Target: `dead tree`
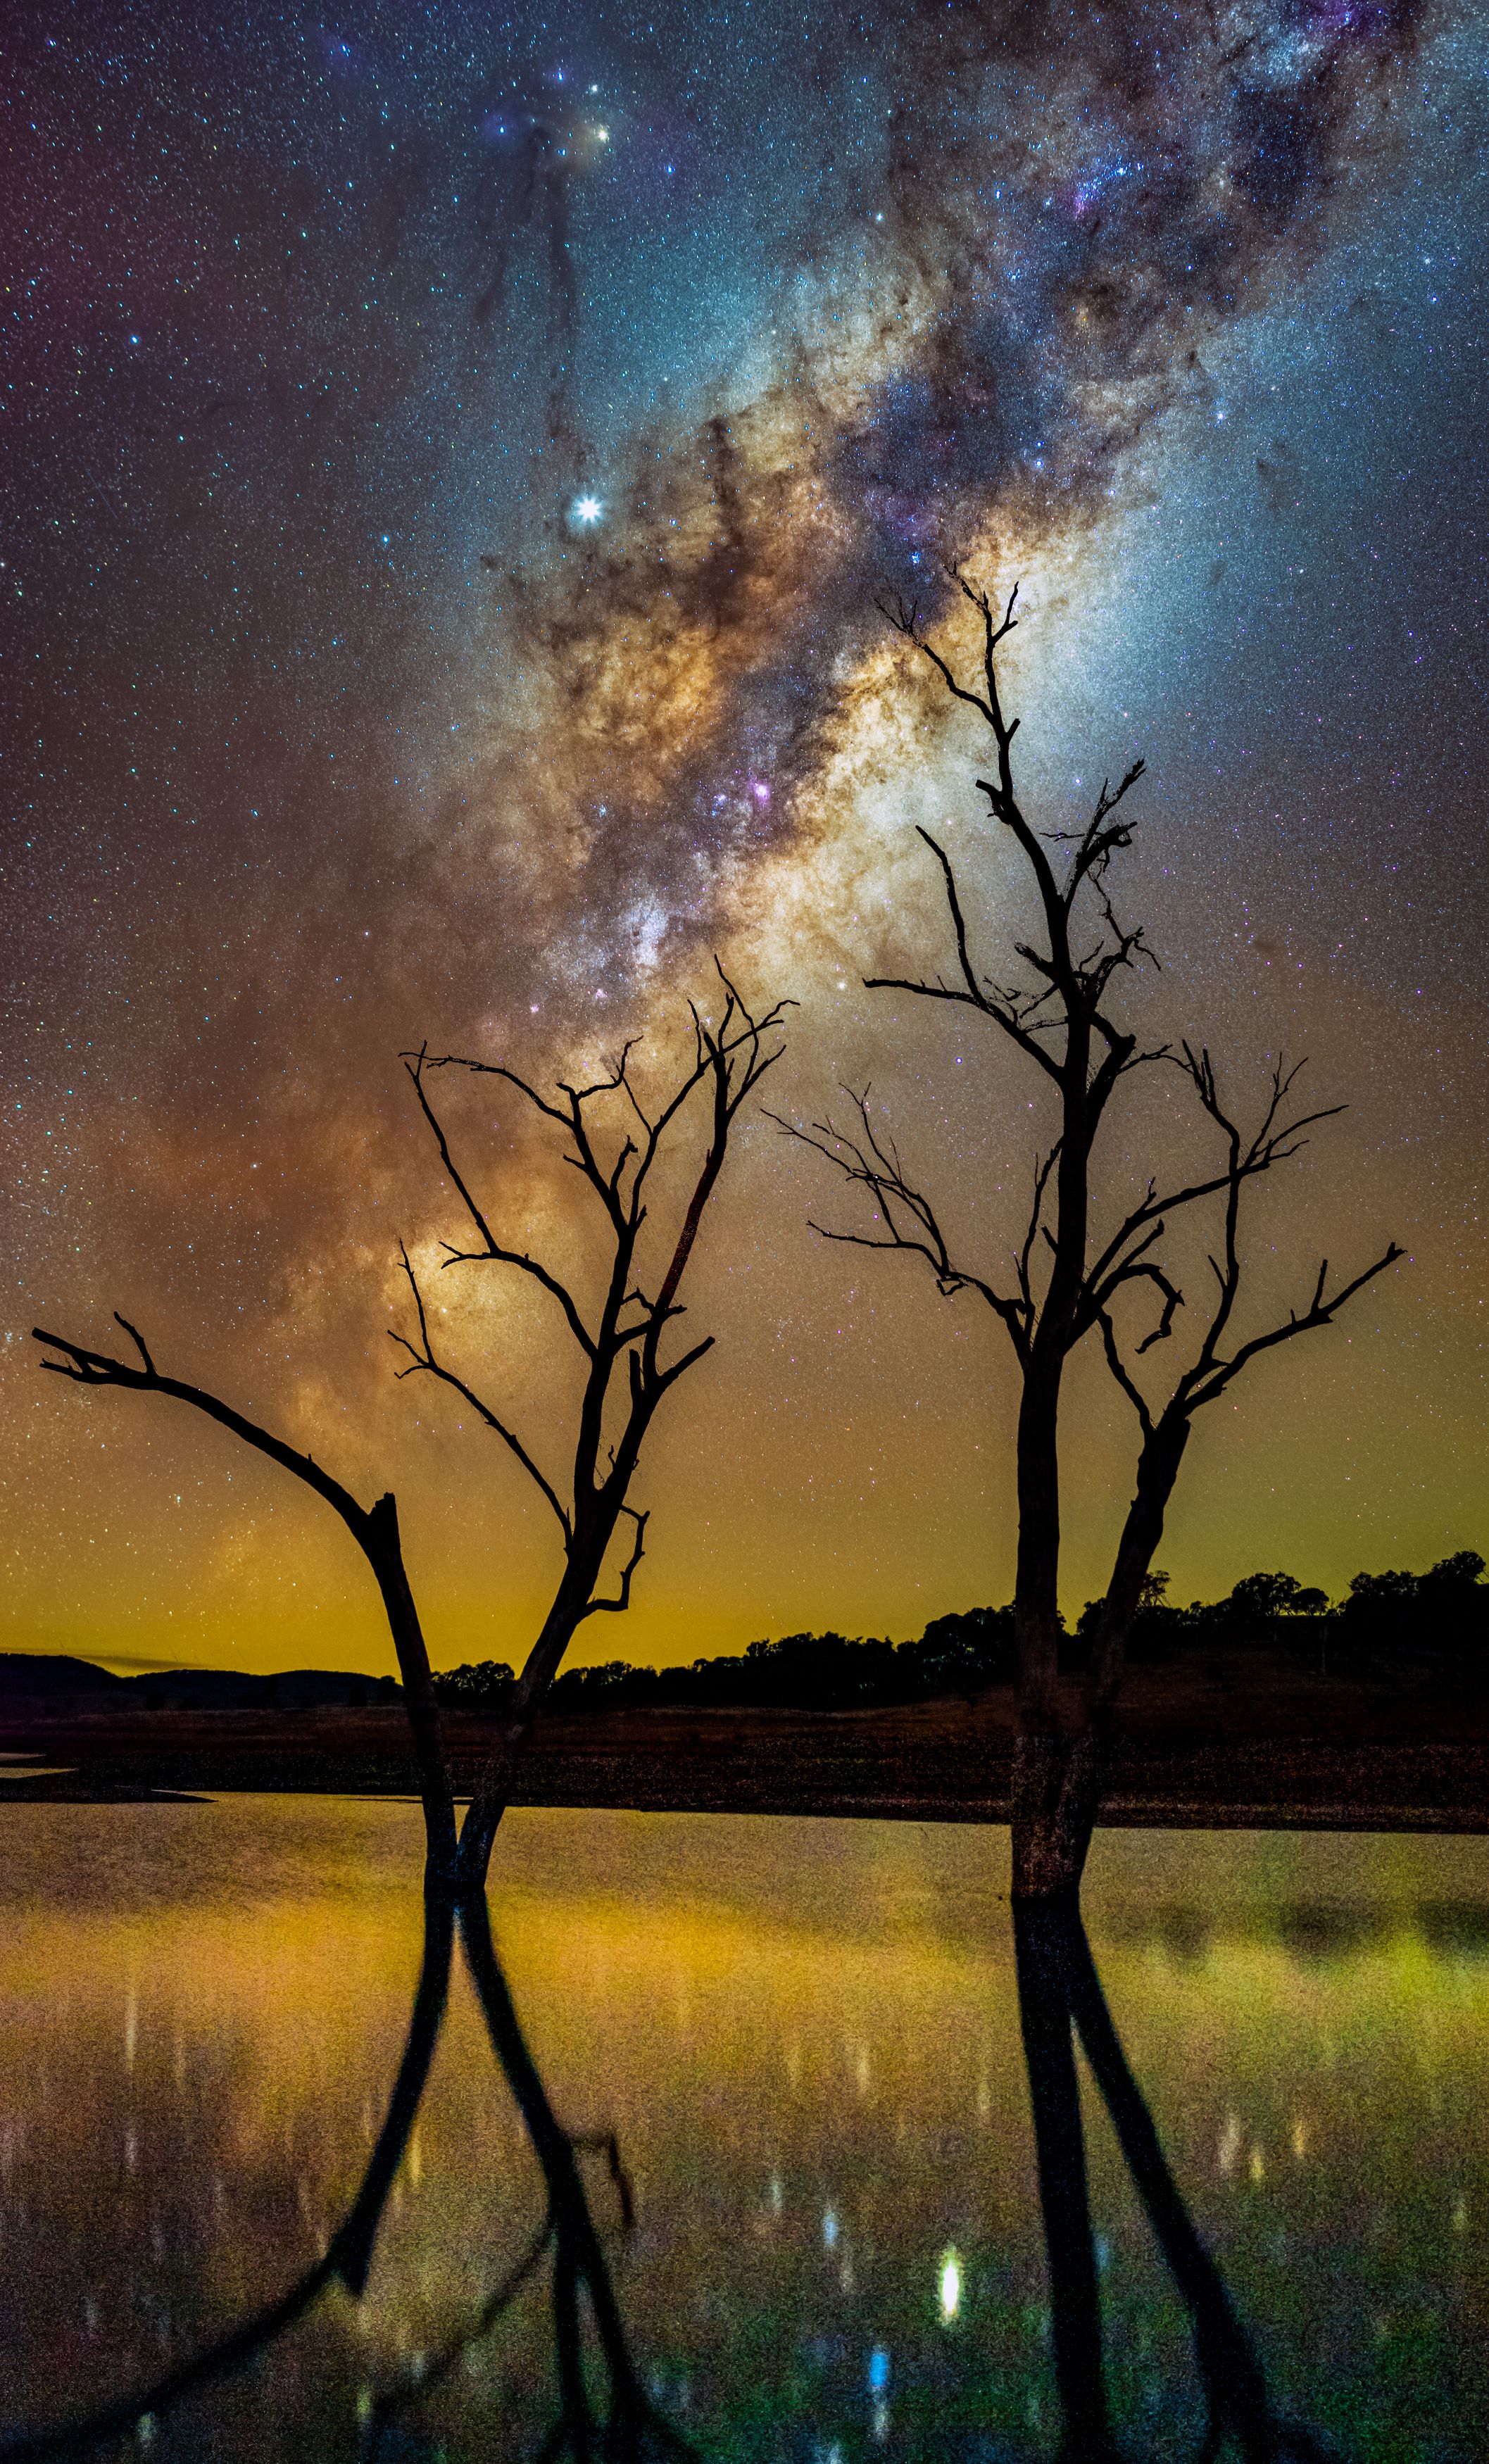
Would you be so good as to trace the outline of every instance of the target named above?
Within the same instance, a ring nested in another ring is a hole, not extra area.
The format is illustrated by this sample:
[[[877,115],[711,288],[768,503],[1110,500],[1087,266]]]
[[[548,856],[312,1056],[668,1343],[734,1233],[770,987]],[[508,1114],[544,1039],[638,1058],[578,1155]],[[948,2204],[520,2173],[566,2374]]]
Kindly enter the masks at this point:
[[[1309,1129],[1343,1108],[1296,1109],[1297,1067],[1276,1069],[1258,1127],[1245,1133],[1222,1101],[1208,1050],[1145,1045],[1116,1010],[1116,990],[1150,957],[1142,927],[1119,919],[1108,881],[1114,859],[1132,845],[1127,801],[1145,766],[1135,762],[1114,788],[1106,781],[1084,830],[1040,831],[1018,801],[1012,754],[1019,719],[1004,715],[996,652],[1016,624],[1017,586],[1000,613],[982,590],[955,576],[982,625],[981,678],[969,686],[923,632],[916,607],[899,602],[883,612],[939,675],[950,695],[980,715],[996,749],[996,777],[975,781],[996,825],[1013,839],[1035,894],[1041,929],[1036,940],[1014,944],[1023,980],[1007,982],[983,973],[974,959],[956,871],[941,843],[919,830],[942,872],[956,965],[933,980],[865,978],[865,985],[964,1006],[989,1022],[1044,1084],[1053,1112],[1053,1142],[1035,1167],[1030,1215],[1006,1276],[987,1277],[952,1253],[933,1201],[911,1178],[891,1137],[874,1126],[865,1089],[849,1131],[829,1120],[779,1126],[830,1160],[871,1201],[873,1230],[813,1226],[827,1238],[916,1255],[930,1266],[943,1294],[975,1293],[1004,1327],[1020,1376],[1016,1440],[1018,1718],[1012,1798],[1015,1895],[1033,1900],[1077,1889],[1100,1800],[1105,1753],[1128,1636],[1196,1412],[1225,1392],[1255,1358],[1330,1322],[1349,1299],[1403,1253],[1393,1243],[1354,1277],[1330,1285],[1327,1262],[1319,1268],[1309,1300],[1282,1322],[1238,1341],[1233,1325],[1242,1279],[1238,1219],[1249,1185],[1301,1151]],[[1137,1480],[1084,1673],[1077,1689],[1061,1683],[1059,1416],[1065,1364],[1084,1339],[1095,1336],[1140,1425]],[[1156,1177],[1109,1233],[1093,1227],[1093,1157],[1116,1090],[1142,1067],[1177,1066],[1221,1147],[1215,1165],[1164,1186]],[[1131,1360],[1171,1338],[1184,1299],[1161,1249],[1171,1220],[1208,1203],[1223,1218],[1213,1297],[1195,1354],[1164,1400],[1148,1399]],[[1136,1338],[1123,1332],[1140,1292],[1153,1302],[1154,1321]]]
[[[36,1327],[33,1337],[60,1355],[41,1367],[83,1386],[162,1396],[187,1403],[301,1481],[338,1513],[365,1557],[379,1590],[398,1662],[417,1768],[426,1829],[426,1881],[434,1891],[452,1891],[458,1871],[458,1844],[451,1781],[441,1736],[439,1713],[424,1635],[403,1557],[396,1499],[389,1490],[366,1507],[309,1455],[302,1454],[206,1389],[159,1372],[142,1334],[126,1318],[114,1313],[139,1356],[128,1361]]]
[[[415,1093],[473,1233],[475,1245],[446,1244],[441,1270],[492,1265],[528,1276],[551,1301],[580,1358],[582,1382],[571,1473],[561,1481],[549,1477],[510,1424],[434,1349],[424,1293],[405,1254],[416,1332],[392,1337],[409,1359],[401,1376],[427,1374],[455,1390],[518,1462],[558,1525],[564,1560],[554,1596],[500,1723],[463,1827],[461,1854],[470,1877],[484,1874],[521,1749],[536,1712],[579,1626],[594,1614],[624,1612],[644,1549],[647,1516],[628,1500],[647,1431],[664,1397],[713,1345],[710,1334],[664,1360],[662,1341],[683,1309],[679,1294],[740,1107],[784,1048],[777,1040],[786,1004],[753,1019],[720,971],[727,1000],[716,1029],[692,1011],[694,1055],[665,1102],[649,1114],[638,1096],[627,1044],[608,1073],[584,1087],[561,1086],[554,1102],[506,1066],[422,1051],[405,1059]],[[430,1071],[445,1067],[498,1078],[560,1136],[563,1156],[589,1196],[606,1255],[598,1308],[586,1314],[578,1293],[544,1263],[500,1240],[456,1158],[427,1085]],[[711,1110],[708,1135],[688,1199],[671,1235],[644,1242],[658,1166],[691,1095],[700,1089]],[[606,1560],[623,1516],[632,1527],[631,1546],[608,1596],[601,1589]],[[607,1138],[600,1125],[606,1108],[622,1112],[622,1127]],[[640,1278],[657,1276],[649,1294]]]
[[[338,1513],[365,1557],[380,1591],[403,1683],[425,1814],[427,1890],[460,1899],[483,1891],[493,1844],[531,1722],[574,1634],[590,1615],[625,1610],[644,1550],[647,1514],[629,1501],[644,1444],[661,1401],[713,1345],[710,1334],[667,1357],[672,1326],[684,1313],[681,1291],[741,1106],[780,1054],[784,1002],[755,1018],[720,969],[725,1000],[716,1024],[691,1005],[692,1052],[653,1114],[640,1101],[628,1044],[606,1075],[580,1088],[560,1084],[554,1102],[505,1066],[421,1052],[404,1059],[447,1173],[475,1230],[477,1247],[445,1246],[444,1268],[489,1263],[523,1272],[552,1298],[585,1363],[571,1474],[562,1496],[518,1435],[434,1349],[425,1295],[403,1250],[416,1332],[391,1334],[409,1361],[400,1376],[426,1373],[457,1391],[521,1464],[561,1526],[564,1561],[552,1603],[501,1720],[464,1821],[457,1828],[453,1786],[424,1634],[403,1557],[396,1500],[390,1491],[366,1507],[321,1466],[207,1390],[160,1372],[137,1329],[116,1313],[138,1356],[126,1360],[36,1327],[33,1337],[58,1355],[41,1365],[81,1385],[164,1396],[189,1404],[301,1481]],[[565,1154],[600,1209],[609,1254],[598,1309],[587,1318],[575,1291],[539,1260],[500,1241],[453,1154],[426,1085],[429,1071],[447,1067],[499,1077],[563,1135]],[[670,1231],[643,1241],[660,1164],[685,1143],[700,1108],[707,1125]],[[608,1595],[602,1589],[608,1551],[623,1516],[632,1525],[631,1545]],[[607,1143],[596,1117],[607,1101],[625,1116]]]

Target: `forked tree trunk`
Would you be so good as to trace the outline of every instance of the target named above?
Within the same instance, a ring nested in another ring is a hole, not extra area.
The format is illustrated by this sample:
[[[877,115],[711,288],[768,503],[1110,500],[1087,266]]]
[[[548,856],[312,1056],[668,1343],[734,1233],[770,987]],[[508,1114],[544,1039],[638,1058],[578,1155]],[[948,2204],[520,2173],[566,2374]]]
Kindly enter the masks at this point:
[[[1042,1731],[1021,1732],[1016,1737],[1011,1797],[1013,1897],[1023,1902],[1072,1898],[1078,1893],[1101,1800],[1104,1776],[1105,1738],[1093,1725],[1073,1735]]]
[[[1015,1621],[1018,1664],[1018,1717],[1011,1795],[1014,1897],[1020,1901],[1046,1901],[1074,1894],[1079,1888],[1099,1798],[1099,1758],[1090,1727],[1072,1728],[1073,1705],[1062,1697],[1059,1666],[1061,1633],[1058,1594],[1061,1539],[1058,1419],[1064,1353],[1059,1345],[1045,1344],[1031,1358],[1025,1376],[1017,1433],[1018,1540]]]
[[[618,1517],[616,1513],[590,1522],[579,1535],[552,1607],[527,1659],[506,1714],[493,1725],[487,1758],[477,1779],[460,1835],[456,1888],[463,1899],[483,1893],[497,1829],[510,1804],[518,1768],[535,1720],[591,1600]]]
[[[1135,1493],[1123,1526],[1110,1584],[1097,1619],[1081,1691],[1062,1705],[1045,1674],[1058,1659],[1058,1625],[1049,1617],[1047,1634],[1025,1635],[1034,1617],[1019,1618],[1020,1685],[1011,1793],[1013,1896],[1019,1901],[1051,1901],[1078,1893],[1104,1792],[1113,1708],[1123,1674],[1128,1641],[1190,1435],[1190,1422],[1171,1409],[1148,1428],[1139,1460]]]
[[[931,979],[865,977],[865,987],[960,1003],[993,1023],[1055,1092],[1060,1134],[1035,1170],[1031,1211],[1011,1283],[999,1289],[954,1258],[929,1196],[906,1176],[893,1143],[875,1132],[865,1089],[854,1098],[863,1136],[839,1132],[828,1119],[795,1133],[873,1199],[873,1228],[829,1237],[915,1254],[932,1266],[942,1295],[977,1290],[1010,1333],[1022,1377],[1016,1443],[1018,1540],[1014,1611],[1018,1667],[1018,1717],[1012,1783],[1014,1895],[1028,1903],[1072,1897],[1078,1889],[1101,1799],[1107,1733],[1129,1635],[1194,1410],[1221,1396],[1253,1358],[1331,1321],[1342,1306],[1402,1254],[1393,1243],[1359,1274],[1329,1290],[1325,1261],[1307,1307],[1238,1344],[1229,1331],[1242,1278],[1237,1228],[1243,1188],[1298,1152],[1307,1130],[1337,1108],[1293,1112],[1297,1067],[1276,1063],[1259,1126],[1246,1136],[1222,1104],[1209,1049],[1163,1045],[1146,1051],[1107,1004],[1114,979],[1152,957],[1141,926],[1124,927],[1114,910],[1108,879],[1114,859],[1132,845],[1132,824],[1120,808],[1145,770],[1137,759],[1115,785],[1106,779],[1084,831],[1040,831],[1022,810],[1012,751],[1020,721],[1003,709],[997,654],[1017,624],[1017,584],[1002,607],[953,567],[953,580],[981,620],[981,671],[969,684],[922,630],[917,604],[897,599],[882,612],[936,673],[956,704],[981,713],[996,750],[996,777],[975,781],[996,826],[1012,835],[1042,915],[1042,939],[1013,944],[1027,972],[1012,988],[974,959],[953,861],[923,825],[918,834],[940,865],[958,964]],[[1064,1366],[1099,1328],[1110,1374],[1135,1412],[1143,1434],[1138,1484],[1080,1689],[1061,1683],[1058,1598],[1061,1508],[1058,1422]],[[1159,1196],[1155,1178],[1091,1255],[1091,1155],[1113,1095],[1129,1071],[1167,1057],[1187,1075],[1203,1114],[1224,1139],[1224,1159]],[[1169,1335],[1183,1295],[1161,1262],[1168,1217],[1212,1199],[1223,1209],[1223,1239],[1210,1262],[1218,1287],[1194,1355],[1156,1412],[1124,1358],[1121,1322],[1141,1287],[1158,1315],[1144,1336],[1128,1323],[1132,1362]],[[1067,863],[1050,853],[1061,840],[1072,847]]]

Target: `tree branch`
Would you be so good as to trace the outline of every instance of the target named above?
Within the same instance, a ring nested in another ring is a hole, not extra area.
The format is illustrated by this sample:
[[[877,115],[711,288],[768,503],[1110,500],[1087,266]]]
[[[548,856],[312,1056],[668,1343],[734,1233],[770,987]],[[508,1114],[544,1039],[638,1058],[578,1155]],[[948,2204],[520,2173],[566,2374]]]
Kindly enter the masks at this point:
[[[881,600],[874,603],[887,623],[934,668],[954,698],[976,711],[996,735],[1001,721],[993,679],[987,699],[963,686],[942,655],[919,629],[919,605],[897,595],[892,602]],[[1017,595],[1017,584],[1005,619],[995,640],[999,640],[1018,624],[1011,611]],[[987,612],[987,604],[956,576],[964,594]]]
[[[208,1391],[158,1373],[142,1337],[130,1323],[115,1311],[116,1321],[129,1335],[141,1354],[143,1367],[137,1369],[125,1362],[42,1329],[33,1328],[33,1339],[64,1356],[40,1363],[43,1369],[82,1385],[162,1395],[186,1402],[303,1482],[331,1506],[363,1546],[369,1517],[356,1498],[308,1455],[302,1455]]]
[[[767,1051],[764,1039],[781,1027],[788,1002],[780,1001],[756,1022],[715,956],[714,965],[726,994],[724,1014],[715,1031],[693,1012],[699,1057],[693,1072],[660,1117],[659,1131],[673,1117],[693,1087],[712,1075],[713,1087],[713,1119],[711,1138],[671,1255],[661,1281],[651,1324],[642,1346],[646,1375],[658,1375],[657,1340],[665,1321],[674,1313],[675,1299],[693,1248],[708,1202],[722,1169],[733,1124],[744,1101],[783,1054],[783,1043]],[[665,1375],[668,1384],[708,1347],[701,1346]]]
[[[1092,818],[1080,837],[1067,893],[1070,900],[1084,879],[1100,877],[1105,871],[1114,851],[1131,845],[1132,825],[1125,822],[1106,828],[1110,816],[1146,773],[1146,762],[1140,758],[1132,763],[1113,792],[1105,779]]]
[[[1114,1379],[1134,1409],[1145,1439],[1151,1434],[1153,1425],[1152,1417],[1147,1401],[1122,1360],[1112,1321],[1108,1313],[1103,1309],[1097,1316],[1107,1362]]]
[[[36,1327],[33,1338],[62,1356],[40,1365],[80,1385],[164,1395],[188,1404],[304,1483],[335,1509],[361,1551],[380,1591],[405,1690],[405,1706],[418,1768],[430,1876],[448,1885],[456,1871],[457,1848],[452,1791],[426,1643],[403,1557],[395,1497],[387,1491],[368,1509],[309,1456],[301,1454],[206,1390],[158,1373],[137,1330],[116,1313],[144,1363],[142,1369]]]
[[[1187,1397],[1187,1407],[1191,1412],[1216,1398],[1250,1361],[1269,1350],[1305,1332],[1329,1325],[1342,1308],[1374,1279],[1407,1253],[1392,1241],[1379,1257],[1329,1297],[1325,1297],[1327,1260],[1322,1262],[1312,1302],[1301,1316],[1293,1311],[1286,1322],[1242,1344],[1228,1361],[1219,1362],[1207,1374],[1204,1384]]]
[[[446,1133],[422,1083],[425,1068],[459,1066],[475,1070],[490,1070],[519,1089],[543,1114],[568,1128],[564,1115],[547,1104],[512,1071],[490,1065],[453,1061],[451,1055],[429,1059],[424,1047],[417,1056],[402,1055],[422,1111],[434,1136],[441,1160],[480,1235],[483,1246],[474,1252],[463,1252],[445,1243],[445,1265],[489,1261],[513,1265],[532,1278],[559,1304],[576,1342],[592,1358],[595,1346],[571,1293],[556,1276],[529,1254],[510,1249],[497,1242],[485,1216],[453,1159]]]
[[[813,1230],[825,1239],[874,1249],[895,1249],[923,1258],[933,1269],[941,1294],[950,1297],[963,1289],[975,1290],[1003,1321],[1021,1358],[1032,1309],[1027,1299],[1017,1301],[1000,1294],[981,1277],[954,1264],[931,1203],[908,1178],[893,1142],[884,1143],[872,1126],[868,1111],[868,1088],[860,1092],[844,1088],[863,1123],[864,1144],[841,1132],[829,1119],[814,1124],[810,1130],[767,1111],[780,1133],[822,1156],[850,1182],[865,1186],[875,1202],[888,1238],[827,1228],[809,1219]],[[909,1220],[900,1221],[897,1208]]]
[[[624,1503],[619,1510],[631,1518],[635,1526],[635,1534],[631,1555],[621,1572],[619,1592],[615,1598],[592,1598],[582,1612],[584,1617],[597,1613],[623,1613],[629,1608],[631,1580],[645,1555],[645,1536],[650,1509],[640,1511]]]
[[[668,1391],[691,1367],[714,1347],[715,1338],[711,1334],[702,1338],[676,1360],[658,1374],[658,1395]],[[675,1310],[670,1314],[681,1315],[683,1311]]]
[[[1170,1337],[1176,1309],[1184,1305],[1183,1294],[1158,1263],[1145,1259],[1132,1262],[1118,1274],[1107,1287],[1108,1296],[1123,1285],[1144,1280],[1151,1282],[1163,1295],[1163,1308],[1159,1322],[1137,1346],[1138,1356],[1146,1353],[1153,1345]],[[1161,1222],[1154,1230],[1154,1238],[1158,1238],[1164,1228]]]
[[[558,1520],[567,1544],[572,1536],[572,1521],[555,1490],[513,1430],[505,1424],[465,1380],[440,1361],[433,1352],[423,1296],[405,1245],[400,1240],[399,1248],[403,1268],[410,1288],[416,1311],[420,1341],[418,1346],[392,1328],[386,1331],[397,1347],[409,1354],[410,1366],[395,1373],[400,1380],[422,1371],[459,1393],[485,1424],[502,1440],[545,1498]]]
[[[1035,1306],[1030,1270],[1034,1246],[1039,1234],[1048,1181],[1059,1156],[1062,1142],[1058,1137],[1042,1161],[1037,1159],[1032,1207],[1024,1241],[1017,1256],[1016,1269],[1026,1316],[1026,1323],[1032,1325],[1035,1312]]]
[[[1229,1138],[1236,1136],[1237,1148],[1224,1169],[1156,1196],[1151,1182],[1146,1199],[1124,1219],[1089,1269],[1086,1278],[1087,1290],[1093,1292],[1104,1283],[1131,1237],[1164,1218],[1259,1176],[1296,1155],[1307,1142],[1301,1133],[1347,1109],[1340,1104],[1291,1118],[1281,1128],[1275,1127],[1279,1106],[1303,1065],[1300,1064],[1284,1076],[1275,1071],[1273,1095],[1262,1121],[1251,1141],[1243,1148],[1234,1125],[1219,1107],[1209,1052],[1196,1055],[1185,1044],[1182,1058],[1165,1053],[1151,1057],[1171,1059],[1194,1083],[1204,1107]]]
[[[902,989],[929,998],[964,1001],[996,1022],[1015,1043],[1049,1075],[1059,1080],[1059,1065],[1036,1040],[1011,1002],[989,998],[973,969],[966,923],[953,868],[944,848],[926,828],[917,825],[917,833],[934,855],[942,870],[965,990],[899,979],[864,979],[865,989]]]

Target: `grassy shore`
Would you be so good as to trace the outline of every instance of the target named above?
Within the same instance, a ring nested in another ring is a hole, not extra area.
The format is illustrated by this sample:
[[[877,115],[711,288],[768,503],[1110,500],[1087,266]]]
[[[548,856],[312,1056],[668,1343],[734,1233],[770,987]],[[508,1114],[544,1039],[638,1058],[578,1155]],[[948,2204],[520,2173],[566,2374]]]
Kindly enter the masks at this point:
[[[1282,1657],[1250,1650],[1208,1655],[1130,1672],[1104,1819],[1109,1824],[1489,1830],[1489,1684],[1369,1684],[1309,1679]],[[524,1769],[518,1799],[533,1804],[991,1821],[1006,1818],[1013,1704],[1006,1688],[977,1696],[856,1711],[635,1709],[539,1721]],[[0,1725],[0,1749],[7,1756],[0,1799],[63,1801],[250,1791],[405,1793],[414,1783],[401,1709],[150,1711],[12,1716]],[[458,1785],[469,1789],[483,1759],[483,1722],[459,1712],[447,1725]]]

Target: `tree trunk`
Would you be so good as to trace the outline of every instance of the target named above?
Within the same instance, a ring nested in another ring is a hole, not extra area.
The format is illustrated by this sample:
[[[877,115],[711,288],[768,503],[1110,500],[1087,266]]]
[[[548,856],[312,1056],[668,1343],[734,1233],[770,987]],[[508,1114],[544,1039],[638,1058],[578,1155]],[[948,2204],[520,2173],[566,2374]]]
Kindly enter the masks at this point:
[[[1129,1634],[1163,1530],[1166,1514],[1189,1439],[1191,1422],[1180,1412],[1167,1411],[1146,1435],[1139,1460],[1135,1491],[1120,1538],[1113,1573],[1091,1643],[1086,1675],[1085,1695],[1088,1716],[1099,1724],[1108,1717],[1122,1678]]]
[[[1024,1385],[1018,1432],[1018,1557],[1015,1605],[1016,1640],[1018,1660],[1018,1726],[1012,1780],[1013,1893],[1018,1901],[1049,1901],[1078,1891],[1096,1810],[1100,1776],[1094,1735],[1070,1732],[1068,1706],[1062,1703],[1059,1672],[1060,1626],[1058,1596],[1060,1536],[1058,1422],[1061,1359],[1034,1364]]]
[[[1093,1635],[1079,1707],[1060,1722],[1057,1703],[1027,1679],[1028,1663],[1020,1633],[1019,1730],[1016,1742],[1012,1788],[1013,1895],[1018,1902],[1049,1901],[1078,1893],[1104,1789],[1112,1712],[1123,1672],[1128,1635],[1162,1530],[1166,1511],[1187,1443],[1190,1424],[1179,1415],[1165,1415],[1144,1441],[1135,1493],[1124,1525],[1111,1582]]]
[[[616,1517],[611,1516],[607,1529],[582,1533],[566,1567],[555,1600],[523,1667],[510,1709],[495,1729],[485,1767],[481,1771],[460,1834],[458,1888],[462,1897],[483,1893],[496,1832],[509,1804],[519,1762],[536,1716],[591,1599]]]
[[[1105,1735],[1093,1723],[1073,1735],[1051,1729],[1022,1729],[1016,1738],[1011,1796],[1013,1895],[1016,1903],[1073,1899],[1079,1889],[1100,1803],[1105,1763]]]
[[[456,1886],[458,1845],[451,1783],[442,1737],[439,1712],[426,1643],[402,1554],[395,1497],[390,1491],[380,1498],[365,1516],[362,1543],[384,1604],[404,1688],[405,1707],[417,1764],[427,1839],[426,1892],[429,1898],[449,1893]]]
[[[1057,1715],[1059,1633],[1058,1582],[1061,1533],[1058,1449],[1059,1363],[1031,1366],[1021,1397],[1017,1435],[1017,1490],[1018,1535],[1014,1606],[1021,1718],[1032,1730],[1054,1727]]]

